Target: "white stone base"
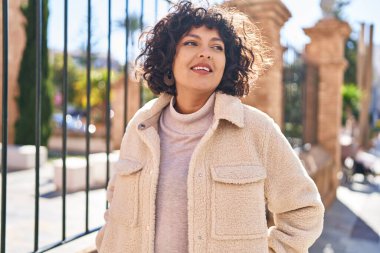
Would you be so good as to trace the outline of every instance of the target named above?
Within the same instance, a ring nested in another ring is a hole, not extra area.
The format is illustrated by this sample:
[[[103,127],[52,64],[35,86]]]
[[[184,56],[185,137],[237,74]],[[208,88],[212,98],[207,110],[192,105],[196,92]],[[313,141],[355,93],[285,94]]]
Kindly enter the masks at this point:
[[[74,192],[84,190],[86,187],[86,159],[83,157],[68,157],[66,160],[66,188],[67,192]],[[105,186],[106,182],[106,153],[99,153],[95,154],[90,154],[89,159],[90,189],[98,188]],[[55,173],[54,174],[54,182],[58,191],[62,191],[62,166],[63,164],[61,159],[53,161],[53,164]],[[112,175],[113,166],[118,159],[118,153],[112,153],[109,155],[110,169]]]
[[[15,145],[7,145],[7,165],[8,169],[13,170],[19,170],[35,168],[35,156],[36,150],[34,145],[25,145],[21,146]],[[40,150],[40,167],[44,166],[47,160],[48,156],[47,148],[41,145]],[[0,165],[1,163],[1,155],[2,145],[0,142]]]

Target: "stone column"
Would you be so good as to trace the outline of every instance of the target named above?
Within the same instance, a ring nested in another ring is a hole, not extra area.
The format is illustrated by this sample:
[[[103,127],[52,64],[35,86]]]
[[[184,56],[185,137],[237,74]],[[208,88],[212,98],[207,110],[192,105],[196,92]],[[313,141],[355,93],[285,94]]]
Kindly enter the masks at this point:
[[[249,0],[245,1],[234,0],[226,2],[226,5],[235,7],[249,16],[252,21],[258,26],[263,33],[266,42],[273,50],[274,66],[260,78],[255,85],[255,87],[248,96],[242,99],[243,102],[259,109],[267,113],[281,126],[283,122],[283,48],[280,43],[280,31],[284,24],[291,16],[290,12],[284,4],[279,0]]]
[[[307,66],[306,67],[306,80],[304,88],[303,104],[304,108],[303,124],[304,126],[303,131],[303,135],[304,143],[317,144],[317,120],[318,110],[317,106],[318,96],[318,67],[309,62],[306,62]]]
[[[351,31],[350,27],[347,23],[333,19],[323,19],[316,24],[313,28],[304,29],[305,33],[311,38],[311,43],[306,46],[306,58],[308,63],[318,66],[319,72],[318,97],[317,136],[317,142],[332,156],[334,163],[334,169],[331,170],[331,175],[329,185],[331,192],[330,198],[335,198],[336,189],[339,184],[337,177],[337,173],[341,168],[341,151],[339,141],[339,134],[341,126],[342,106],[342,99],[341,90],[343,83],[344,71],[347,65],[344,55],[344,49],[345,41],[348,37]]]
[[[14,126],[15,122],[18,117],[18,112],[15,98],[18,94],[18,78],[21,61],[26,42],[26,37],[24,27],[25,19],[20,10],[20,6],[27,0],[13,0],[9,1],[8,22],[8,29],[9,33],[8,38],[8,105],[8,143],[14,143],[15,128]],[[2,95],[3,63],[3,54],[2,50],[3,46],[1,35],[0,44],[0,79],[1,77],[0,86],[0,115],[2,110]],[[0,34],[3,35],[2,12],[2,1],[0,7],[1,12],[0,17]],[[2,120],[0,116],[0,132],[2,128]]]
[[[369,120],[371,101],[373,84],[372,86],[373,78],[372,70],[373,68],[372,58],[373,52],[373,43],[374,27],[372,23],[369,28],[369,32],[368,45],[365,46],[364,37],[359,40],[359,49],[360,57],[358,60],[358,66],[360,69],[357,77],[358,81],[358,85],[361,91],[360,107],[359,124],[360,133],[359,138],[359,146],[366,148],[370,147],[370,127]],[[363,36],[366,30],[364,25],[362,25],[363,33],[362,31]]]
[[[124,97],[125,75],[112,85],[112,95],[113,93],[111,104],[114,111],[114,116],[112,120],[112,130],[111,128],[112,136],[112,141],[114,150],[120,148],[121,141],[125,131],[124,126],[124,115],[123,117],[124,109]],[[140,85],[138,81],[130,78],[128,81],[128,86],[127,109],[127,121],[128,123],[140,107]]]

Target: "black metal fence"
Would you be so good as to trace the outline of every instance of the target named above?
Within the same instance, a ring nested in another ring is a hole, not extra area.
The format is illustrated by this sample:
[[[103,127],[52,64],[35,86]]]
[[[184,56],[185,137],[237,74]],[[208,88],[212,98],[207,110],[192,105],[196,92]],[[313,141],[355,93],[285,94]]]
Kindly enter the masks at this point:
[[[36,4],[35,10],[37,18],[35,26],[36,32],[36,60],[35,64],[36,80],[33,81],[36,88],[36,96],[35,115],[36,121],[35,130],[35,164],[34,231],[18,231],[21,233],[34,233],[34,244],[29,252],[45,252],[97,230],[100,227],[90,228],[89,221],[90,164],[89,157],[90,153],[91,137],[89,132],[91,113],[90,99],[91,95],[91,55],[92,51],[91,44],[91,26],[93,15],[91,6],[96,3],[90,0],[87,1],[87,42],[86,51],[87,63],[86,78],[87,82],[86,95],[87,102],[86,111],[86,149],[85,156],[86,162],[85,213],[85,226],[82,232],[68,238],[66,229],[67,225],[67,166],[66,161],[68,156],[67,147],[67,124],[66,116],[68,112],[68,20],[68,0],[62,0],[64,3],[63,15],[64,30],[62,31],[64,35],[64,46],[63,50],[64,60],[62,89],[63,97],[62,115],[63,113],[62,132],[62,190],[61,194],[62,202],[62,221],[61,240],[45,245],[39,245],[40,227],[39,228],[40,219],[40,168],[41,106],[40,96],[41,88],[41,69],[42,17],[42,0],[35,0]],[[2,0],[2,20],[3,30],[2,34],[3,48],[2,105],[2,139],[1,174],[2,178],[1,183],[1,244],[0,252],[7,252],[7,188],[8,166],[7,155],[8,150],[7,146],[8,140],[8,73],[9,63],[8,59],[9,43],[16,43],[9,40],[9,26],[10,22],[9,11],[9,0]],[[123,115],[124,129],[127,124],[128,89],[127,89],[129,62],[130,57],[128,50],[128,45],[133,38],[129,37],[130,19],[130,6],[140,4],[140,10],[139,19],[140,29],[143,29],[144,19],[145,19],[144,12],[147,8],[154,8],[155,18],[157,20],[158,12],[158,0],[149,0],[131,1],[125,0],[125,48],[124,81],[124,111]],[[106,94],[106,111],[105,115],[106,135],[105,141],[107,158],[106,167],[106,180],[108,183],[110,172],[110,166],[109,155],[111,151],[110,142],[110,112],[111,56],[111,36],[112,32],[111,11],[111,6],[114,1],[108,0],[107,71]],[[169,8],[171,3],[169,0],[160,0]]]
[[[288,45],[283,56],[284,61],[283,72],[284,94],[284,133],[293,147],[299,147],[303,145],[303,122],[305,103],[304,89],[305,85],[305,77],[306,69],[304,61],[301,54],[294,48]]]

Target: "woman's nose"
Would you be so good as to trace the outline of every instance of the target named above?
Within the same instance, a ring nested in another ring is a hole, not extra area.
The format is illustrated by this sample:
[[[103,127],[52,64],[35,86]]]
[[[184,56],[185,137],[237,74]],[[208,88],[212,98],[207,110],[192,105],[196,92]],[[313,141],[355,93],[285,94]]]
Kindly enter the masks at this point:
[[[199,57],[201,58],[205,58],[210,59],[212,58],[211,55],[211,54],[209,50],[210,49],[204,49],[199,53]]]

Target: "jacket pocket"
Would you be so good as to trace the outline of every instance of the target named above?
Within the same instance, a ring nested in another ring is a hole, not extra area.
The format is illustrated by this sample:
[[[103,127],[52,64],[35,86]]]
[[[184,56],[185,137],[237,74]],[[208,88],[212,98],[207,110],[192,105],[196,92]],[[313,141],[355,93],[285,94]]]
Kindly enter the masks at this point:
[[[109,209],[109,214],[110,218],[113,222],[117,224],[121,224],[129,226],[136,226],[138,221],[139,197],[139,184],[141,171],[143,167],[140,162],[129,159],[120,159],[115,165],[115,169],[116,176],[112,202]]]
[[[263,237],[267,236],[267,226],[265,214],[264,180],[266,177],[266,171],[262,166],[254,165],[239,165],[235,166],[219,166],[211,168],[212,182],[211,210],[212,228],[211,234],[214,239],[251,239]]]

